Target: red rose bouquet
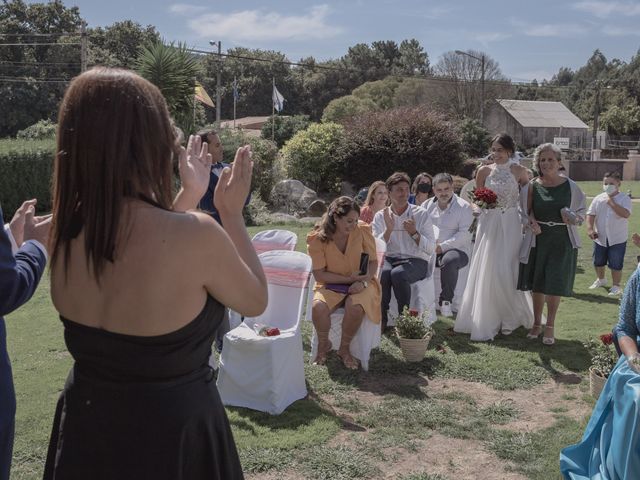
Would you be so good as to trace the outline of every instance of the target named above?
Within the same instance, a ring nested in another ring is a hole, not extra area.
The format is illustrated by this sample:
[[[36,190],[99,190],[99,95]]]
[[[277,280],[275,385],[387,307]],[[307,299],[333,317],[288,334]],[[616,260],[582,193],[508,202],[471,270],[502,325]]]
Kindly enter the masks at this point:
[[[497,207],[497,195],[493,190],[486,188],[475,188],[469,192],[469,198],[472,204],[475,205],[481,209],[492,209]],[[474,219],[468,231],[474,235],[475,235],[477,229],[478,217],[480,213],[478,210],[478,214],[474,213]]]

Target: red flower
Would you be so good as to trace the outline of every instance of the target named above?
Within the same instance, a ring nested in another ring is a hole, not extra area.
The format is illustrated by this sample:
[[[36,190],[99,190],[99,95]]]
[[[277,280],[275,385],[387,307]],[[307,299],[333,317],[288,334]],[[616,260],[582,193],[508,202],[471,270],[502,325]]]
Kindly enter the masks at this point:
[[[609,334],[604,334],[599,337],[603,344],[607,345],[611,345],[613,342],[613,334],[611,333],[607,333]]]
[[[276,336],[280,335],[280,332],[278,328],[276,327],[272,327],[274,328],[268,328],[266,331],[266,336]]]
[[[409,311],[409,315],[413,317],[417,317],[419,315],[419,311],[414,309],[410,309]]]
[[[480,189],[475,189],[474,194],[476,200],[484,202],[488,204],[493,204],[497,202],[497,196],[495,192],[490,189],[486,188],[478,188]]]

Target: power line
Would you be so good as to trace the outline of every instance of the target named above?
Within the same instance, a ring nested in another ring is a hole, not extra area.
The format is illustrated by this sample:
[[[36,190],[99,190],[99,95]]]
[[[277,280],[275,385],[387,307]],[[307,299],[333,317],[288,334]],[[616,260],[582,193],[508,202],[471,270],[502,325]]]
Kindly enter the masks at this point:
[[[66,79],[37,79],[26,77],[18,78],[20,77],[4,77],[0,76],[0,82],[17,83],[68,83],[72,80]]]
[[[11,65],[16,65],[18,66],[23,65],[27,66],[32,65],[38,66],[45,65],[55,65],[74,66],[78,66],[82,65],[78,62],[28,62],[12,61],[8,61],[0,60],[0,64]]]
[[[38,37],[71,36],[79,36],[81,33],[0,33],[0,37],[12,37],[31,36]]]
[[[36,42],[37,43],[0,43],[0,46],[58,46],[77,45],[81,45],[81,43],[68,43],[48,42],[44,42],[40,43]]]

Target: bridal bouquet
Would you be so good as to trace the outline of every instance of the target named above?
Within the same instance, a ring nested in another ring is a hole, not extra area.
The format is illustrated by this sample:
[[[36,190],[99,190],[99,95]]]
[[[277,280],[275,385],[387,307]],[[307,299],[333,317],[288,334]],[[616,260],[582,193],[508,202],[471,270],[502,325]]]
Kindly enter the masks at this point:
[[[469,198],[472,204],[475,205],[481,209],[493,209],[497,207],[497,194],[489,188],[475,188],[469,192]],[[476,234],[479,212],[477,215],[474,213],[474,219],[469,229],[469,233]]]

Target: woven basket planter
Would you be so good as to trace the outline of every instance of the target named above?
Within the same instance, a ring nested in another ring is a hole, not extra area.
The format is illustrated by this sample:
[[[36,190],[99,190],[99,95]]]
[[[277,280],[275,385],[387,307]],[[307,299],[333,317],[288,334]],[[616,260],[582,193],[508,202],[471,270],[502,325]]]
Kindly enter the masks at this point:
[[[602,391],[607,380],[607,378],[602,376],[598,373],[592,368],[589,369],[590,389],[590,394],[596,399],[598,399],[601,392]]]
[[[401,350],[406,361],[411,362],[418,362],[423,360],[430,341],[432,337],[432,334],[427,334],[426,336],[420,339],[409,339],[398,336]]]

